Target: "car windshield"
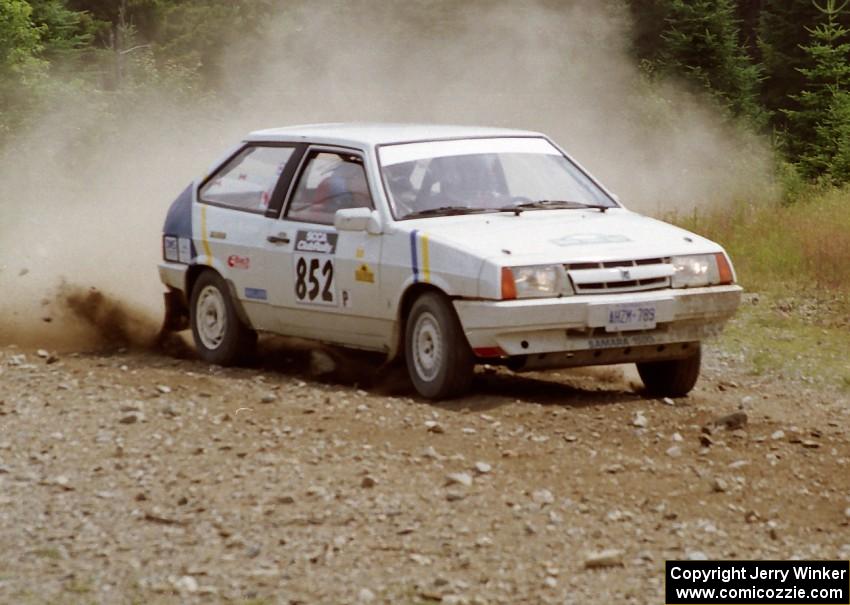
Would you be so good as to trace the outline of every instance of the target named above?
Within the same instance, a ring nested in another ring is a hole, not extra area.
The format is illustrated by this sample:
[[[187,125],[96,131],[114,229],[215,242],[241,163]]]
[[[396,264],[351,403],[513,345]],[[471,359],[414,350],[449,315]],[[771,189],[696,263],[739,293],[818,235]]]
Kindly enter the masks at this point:
[[[530,210],[591,207],[604,209],[617,206],[608,195],[546,139],[531,137],[487,138],[385,145],[379,148],[379,158],[394,214],[397,219],[508,210]]]

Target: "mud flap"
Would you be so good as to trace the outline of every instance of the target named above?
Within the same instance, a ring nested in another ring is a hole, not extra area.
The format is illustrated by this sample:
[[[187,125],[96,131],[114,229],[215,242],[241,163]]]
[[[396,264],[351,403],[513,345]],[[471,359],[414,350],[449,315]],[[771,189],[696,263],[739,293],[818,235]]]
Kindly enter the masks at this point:
[[[183,293],[178,290],[170,289],[164,294],[165,310],[165,314],[162,332],[177,332],[185,330],[190,327],[189,314],[189,310]]]

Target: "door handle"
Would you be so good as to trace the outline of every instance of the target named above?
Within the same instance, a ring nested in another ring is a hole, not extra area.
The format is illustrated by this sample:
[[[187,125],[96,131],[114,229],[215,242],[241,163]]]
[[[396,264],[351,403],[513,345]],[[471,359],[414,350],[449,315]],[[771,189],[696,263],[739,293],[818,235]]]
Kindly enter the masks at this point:
[[[287,244],[291,241],[287,233],[280,233],[276,235],[271,235],[267,237],[267,241],[274,244]]]

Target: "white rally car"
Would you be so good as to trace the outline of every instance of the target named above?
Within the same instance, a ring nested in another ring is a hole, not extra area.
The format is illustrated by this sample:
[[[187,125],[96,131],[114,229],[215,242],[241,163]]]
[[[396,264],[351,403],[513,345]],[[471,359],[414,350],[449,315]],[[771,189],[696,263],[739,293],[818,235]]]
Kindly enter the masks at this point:
[[[671,225],[631,212],[544,134],[525,131],[433,125],[328,124],[255,131],[174,201],[165,224],[160,275],[166,286],[166,327],[177,331],[191,326],[200,358],[216,364],[236,364],[248,354],[262,331],[385,353],[388,360],[403,356],[416,391],[429,399],[457,396],[469,388],[476,363],[502,364],[516,371],[634,362],[650,395],[684,396],[692,389],[699,375],[702,339],[718,333],[739,305],[741,294],[730,260],[720,245]]]

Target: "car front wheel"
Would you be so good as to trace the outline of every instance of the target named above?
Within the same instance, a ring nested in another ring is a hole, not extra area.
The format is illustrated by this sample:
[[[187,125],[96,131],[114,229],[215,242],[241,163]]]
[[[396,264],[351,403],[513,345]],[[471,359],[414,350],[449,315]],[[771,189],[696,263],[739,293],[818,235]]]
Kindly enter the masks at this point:
[[[206,362],[227,366],[244,361],[252,355],[257,338],[256,332],[245,326],[238,316],[230,296],[228,287],[222,277],[211,271],[206,271],[199,276],[193,288],[190,305],[190,319],[195,345],[200,357]]]
[[[474,357],[449,299],[436,292],[427,292],[419,297],[412,306],[406,325],[405,344],[405,356],[409,375],[417,392],[428,399],[445,399],[460,396],[470,389],[474,374]]]
[[[659,397],[682,397],[688,394],[694,387],[699,377],[701,365],[701,346],[697,344],[694,352],[688,357],[676,360],[637,363],[637,369],[648,394]]]

